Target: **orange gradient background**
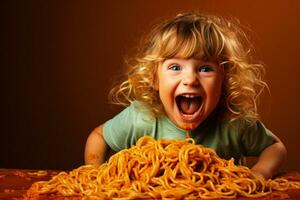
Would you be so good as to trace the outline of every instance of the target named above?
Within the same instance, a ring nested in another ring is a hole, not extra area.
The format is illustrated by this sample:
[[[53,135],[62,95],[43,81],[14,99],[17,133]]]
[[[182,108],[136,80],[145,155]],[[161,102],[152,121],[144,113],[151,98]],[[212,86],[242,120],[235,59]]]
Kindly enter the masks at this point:
[[[5,20],[2,29],[2,51],[3,86],[2,95],[2,122],[0,168],[70,169],[83,165],[83,155],[86,138],[92,129],[115,115],[121,108],[108,104],[107,95],[111,86],[123,71],[124,58],[132,54],[139,42],[142,35],[147,33],[154,24],[181,12],[196,11],[238,18],[243,25],[252,30],[247,32],[254,45],[257,59],[265,64],[267,73],[266,77],[271,93],[265,92],[262,97],[259,108],[263,122],[268,128],[282,139],[288,150],[288,159],[285,170],[300,170],[299,149],[300,101],[299,88],[300,58],[299,54],[300,36],[300,2],[296,0],[254,1],[229,0],[225,1],[211,0],[191,0],[187,1],[169,0],[161,1],[157,0],[147,1],[136,0],[126,1],[113,1],[99,1],[45,1],[9,3],[2,6]]]

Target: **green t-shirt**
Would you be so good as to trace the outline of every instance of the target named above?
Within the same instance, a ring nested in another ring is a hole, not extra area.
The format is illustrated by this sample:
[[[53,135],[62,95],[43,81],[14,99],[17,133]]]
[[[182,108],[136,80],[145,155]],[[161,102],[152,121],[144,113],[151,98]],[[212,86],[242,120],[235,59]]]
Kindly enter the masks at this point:
[[[242,119],[233,121],[234,122],[224,121],[220,122],[213,117],[208,117],[202,124],[191,132],[191,136],[197,144],[201,144],[207,147],[213,148],[219,156],[225,159],[229,159],[233,157],[236,162],[245,156],[258,156],[263,150],[274,142],[271,132],[259,121],[251,125],[247,121]],[[111,149],[117,152],[123,149],[128,148],[135,144],[139,138],[145,135],[151,136],[156,139],[166,138],[167,139],[186,139],[186,131],[178,127],[166,116],[158,117],[153,117],[150,112],[142,103],[136,101],[113,118],[105,122],[103,131],[104,139]]]

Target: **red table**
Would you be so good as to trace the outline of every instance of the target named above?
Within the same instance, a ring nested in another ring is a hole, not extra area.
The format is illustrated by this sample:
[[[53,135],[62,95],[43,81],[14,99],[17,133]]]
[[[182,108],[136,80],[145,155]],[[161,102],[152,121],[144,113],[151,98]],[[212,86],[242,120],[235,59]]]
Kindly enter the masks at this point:
[[[44,180],[49,180],[53,176],[59,173],[59,171],[47,170],[46,171],[17,169],[0,169],[0,200],[19,200],[23,199],[23,195],[25,194],[27,189],[30,187],[33,182]],[[274,200],[285,199],[289,200],[293,199],[294,200],[300,199],[300,190],[295,189],[291,189],[283,192],[274,192],[264,197],[257,199],[264,200]],[[43,195],[39,198],[42,200],[60,200],[68,200],[81,199],[78,197],[67,197],[48,195]],[[282,176],[290,180],[295,180],[300,181],[300,172],[290,172],[288,173],[284,173]],[[239,200],[249,200],[249,199],[253,200],[253,198],[240,197]]]

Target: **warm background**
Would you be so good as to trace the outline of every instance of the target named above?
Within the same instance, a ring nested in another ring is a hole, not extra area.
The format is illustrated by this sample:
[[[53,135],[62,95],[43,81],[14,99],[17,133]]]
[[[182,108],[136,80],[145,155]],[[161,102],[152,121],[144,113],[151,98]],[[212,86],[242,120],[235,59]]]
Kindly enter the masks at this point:
[[[142,34],[146,33],[153,24],[166,18],[173,17],[177,12],[198,11],[237,18],[253,31],[249,35],[255,47],[258,59],[265,63],[267,71],[266,78],[270,87],[270,94],[265,93],[261,102],[260,111],[263,120],[267,127],[279,136],[287,146],[289,155],[285,170],[300,170],[299,148],[300,142],[299,122],[300,114],[299,76],[300,68],[300,1],[292,0],[252,1],[228,0],[224,1],[194,0],[153,0],[149,1],[137,0],[125,1],[121,0],[101,1],[57,1],[14,1],[1,5],[4,22],[1,26],[2,37],[1,46],[1,61],[2,77],[1,106],[0,168],[70,169],[82,165],[85,140],[92,129],[117,113],[121,109],[108,104],[107,95],[112,83],[122,71],[124,57],[131,53],[137,45]]]

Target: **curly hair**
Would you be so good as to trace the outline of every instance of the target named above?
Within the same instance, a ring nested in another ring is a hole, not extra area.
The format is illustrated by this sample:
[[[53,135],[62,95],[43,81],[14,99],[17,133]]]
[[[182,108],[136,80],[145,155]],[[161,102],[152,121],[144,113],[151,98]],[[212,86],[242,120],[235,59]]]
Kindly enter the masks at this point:
[[[180,14],[173,18],[155,26],[148,36],[143,39],[142,47],[136,55],[128,64],[126,79],[111,90],[109,95],[112,102],[121,105],[127,105],[132,102],[137,100],[145,103],[156,117],[165,113],[157,91],[154,87],[157,77],[157,67],[165,60],[173,57],[184,58],[196,58],[206,60],[213,61],[224,68],[225,76],[222,88],[222,95],[218,106],[222,108],[226,116],[231,120],[242,118],[250,119],[250,121],[258,119],[257,104],[257,100],[262,91],[267,85],[263,79],[264,71],[263,65],[258,63],[253,63],[251,47],[250,43],[238,22],[211,15],[195,14],[185,13],[187,14]]]

